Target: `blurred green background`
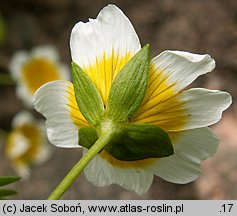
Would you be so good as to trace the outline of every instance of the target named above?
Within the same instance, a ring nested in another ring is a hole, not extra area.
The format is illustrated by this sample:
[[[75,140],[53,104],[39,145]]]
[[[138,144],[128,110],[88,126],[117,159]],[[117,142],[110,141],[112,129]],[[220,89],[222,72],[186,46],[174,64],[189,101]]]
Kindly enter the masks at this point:
[[[0,72],[5,74],[9,73],[8,66],[13,53],[20,49],[29,50],[35,46],[47,44],[53,44],[58,48],[63,62],[70,65],[70,57],[69,42],[70,32],[75,23],[79,21],[87,21],[89,17],[94,19],[100,10],[109,3],[113,3],[120,7],[132,22],[143,45],[147,43],[151,44],[152,57],[167,49],[178,50],[183,50],[196,53],[208,53],[216,60],[217,66],[213,73],[201,77],[191,86],[225,90],[232,94],[234,103],[229,110],[225,112],[223,119],[217,124],[212,127],[221,140],[217,155],[203,163],[203,170],[199,179],[192,183],[184,185],[178,185],[166,182],[155,176],[151,189],[145,194],[140,196],[114,185],[102,188],[98,188],[86,181],[83,175],[78,178],[63,198],[68,199],[237,199],[237,125],[235,99],[237,95],[237,0],[231,0],[136,0],[121,0],[115,1],[99,0],[95,1],[91,0],[1,0],[0,5],[0,49]],[[49,161],[42,165],[33,168],[31,178],[14,184],[19,193],[14,199],[45,199],[52,190],[79,159],[82,151],[73,149],[60,149],[52,146],[53,155]],[[9,131],[11,127],[11,121],[14,115],[22,109],[23,105],[15,95],[15,85],[0,85],[0,128]],[[4,153],[5,139],[3,135],[0,139],[0,175],[15,175]]]

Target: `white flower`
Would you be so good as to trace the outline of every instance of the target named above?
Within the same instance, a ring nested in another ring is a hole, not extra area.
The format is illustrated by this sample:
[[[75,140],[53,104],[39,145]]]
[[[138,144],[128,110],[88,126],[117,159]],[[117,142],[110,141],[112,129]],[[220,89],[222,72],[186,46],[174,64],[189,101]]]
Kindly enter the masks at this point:
[[[131,123],[149,123],[160,127],[167,132],[173,144],[174,154],[164,158],[152,158],[134,161],[122,161],[114,158],[105,149],[95,157],[84,170],[86,178],[96,186],[106,186],[114,183],[140,194],[148,190],[153,180],[154,174],[168,181],[176,183],[187,183],[196,179],[200,173],[200,162],[215,154],[218,144],[218,140],[211,130],[206,127],[219,121],[223,111],[231,105],[231,98],[229,93],[198,88],[183,90],[199,76],[212,71],[215,66],[214,60],[207,54],[201,55],[178,51],[165,51],[151,60],[149,82],[145,98],[140,108],[131,119]],[[95,84],[103,99],[105,107],[113,80],[123,67],[141,48],[139,40],[133,27],[128,19],[119,8],[113,5],[109,5],[101,11],[96,19],[90,19],[88,23],[79,22],[73,28],[70,41],[72,60],[77,63]],[[35,108],[47,118],[47,132],[50,142],[59,147],[79,147],[78,129],[89,124],[81,113],[75,99],[73,83],[65,81],[56,81],[45,84],[37,91],[34,98]]]
[[[30,174],[30,166],[33,165],[40,164],[44,162],[49,158],[50,154],[50,149],[49,149],[46,136],[44,123],[42,121],[34,119],[31,113],[27,111],[22,111],[15,116],[13,120],[13,129],[9,134],[7,138],[6,143],[5,152],[11,163],[13,167],[20,176],[28,178]]]
[[[33,96],[36,90],[42,85],[50,81],[57,80],[70,80],[70,75],[69,70],[66,65],[65,65],[59,61],[59,55],[56,49],[52,46],[41,46],[35,48],[30,52],[23,51],[19,51],[14,54],[11,60],[9,67],[11,74],[13,78],[17,83],[17,94],[20,99],[29,107],[33,107],[32,100]]]

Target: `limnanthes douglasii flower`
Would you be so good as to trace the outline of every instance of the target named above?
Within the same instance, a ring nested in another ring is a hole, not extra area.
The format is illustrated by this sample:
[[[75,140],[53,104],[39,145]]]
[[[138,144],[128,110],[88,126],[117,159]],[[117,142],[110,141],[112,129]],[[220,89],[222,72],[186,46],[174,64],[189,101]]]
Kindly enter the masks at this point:
[[[13,122],[13,126],[12,130],[8,135],[6,141],[5,153],[13,167],[20,176],[26,178],[30,176],[30,166],[40,164],[46,161],[50,155],[50,152],[46,136],[44,122],[39,120],[34,119],[31,113],[27,111],[21,111],[14,117]]]
[[[86,178],[96,186],[106,186],[114,183],[140,194],[145,193],[149,188],[155,175],[174,183],[187,183],[196,179],[200,173],[200,163],[215,153],[218,145],[218,139],[208,127],[220,120],[223,111],[232,103],[229,93],[199,88],[183,90],[199,76],[212,71],[215,66],[215,62],[208,54],[202,55],[179,51],[165,51],[150,60],[149,45],[141,47],[138,37],[131,23],[121,10],[113,5],[109,5],[101,11],[96,19],[91,19],[86,23],[80,22],[75,25],[71,34],[70,42],[72,61],[73,83],[66,81],[56,81],[45,84],[37,91],[34,97],[35,108],[46,117],[48,139],[56,146],[71,148],[83,146],[84,153],[91,150],[100,141],[106,143],[86,167],[84,171]]]
[[[33,96],[36,90],[42,85],[50,81],[57,80],[70,80],[70,74],[68,69],[66,65],[60,62],[58,51],[54,47],[49,45],[42,46],[36,47],[30,52],[24,51],[17,51],[13,56],[10,62],[9,68],[13,78],[17,83],[17,96],[29,107],[33,107],[32,100]]]

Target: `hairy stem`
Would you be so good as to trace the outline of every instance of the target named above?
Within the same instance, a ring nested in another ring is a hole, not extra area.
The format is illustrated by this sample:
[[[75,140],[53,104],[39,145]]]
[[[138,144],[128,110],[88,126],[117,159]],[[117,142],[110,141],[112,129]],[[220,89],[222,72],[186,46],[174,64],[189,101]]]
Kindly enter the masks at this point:
[[[107,145],[114,135],[113,132],[109,132],[102,135],[96,142],[86,153],[75,165],[71,170],[64,178],[60,183],[50,195],[48,198],[48,200],[57,200],[61,198],[62,196],[68,189],[74,181],[83,170],[94,157]]]

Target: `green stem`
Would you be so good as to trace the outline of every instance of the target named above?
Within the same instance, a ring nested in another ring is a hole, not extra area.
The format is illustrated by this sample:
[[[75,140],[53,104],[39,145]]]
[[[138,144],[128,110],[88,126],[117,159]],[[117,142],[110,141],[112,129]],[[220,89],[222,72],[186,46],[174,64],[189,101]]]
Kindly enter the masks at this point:
[[[64,178],[51,194],[49,195],[48,200],[57,200],[61,198],[62,196],[71,185],[73,182],[88,164],[103,148],[106,144],[107,145],[114,135],[113,132],[109,132],[111,133],[107,133],[100,137],[96,142],[86,153]]]

